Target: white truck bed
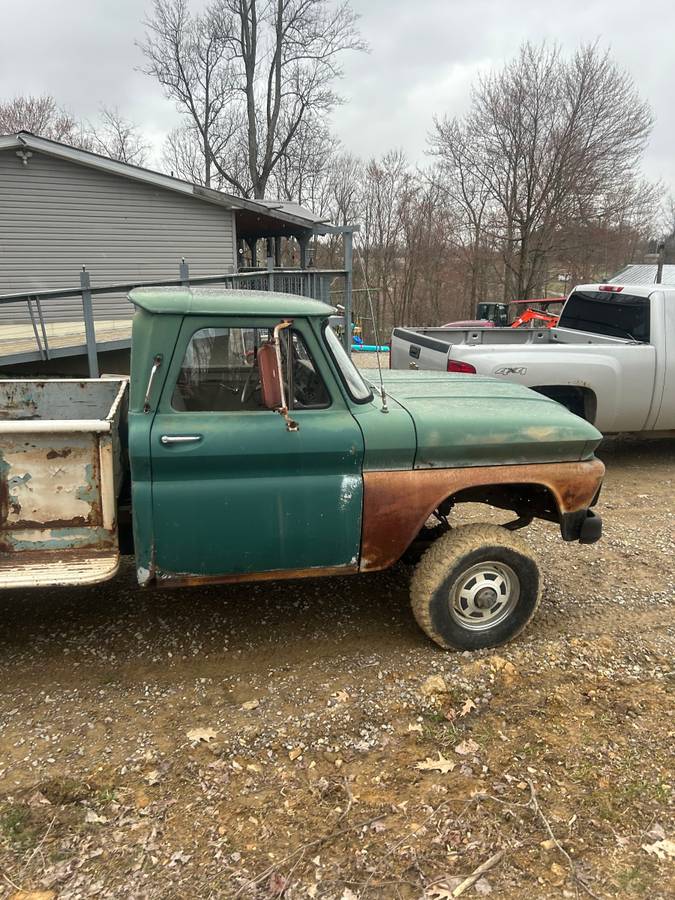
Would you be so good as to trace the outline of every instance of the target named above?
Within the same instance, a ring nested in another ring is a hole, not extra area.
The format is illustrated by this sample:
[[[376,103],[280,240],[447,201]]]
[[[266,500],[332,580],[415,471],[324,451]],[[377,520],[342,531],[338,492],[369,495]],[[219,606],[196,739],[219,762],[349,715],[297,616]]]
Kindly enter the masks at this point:
[[[87,584],[113,577],[118,567],[117,503],[122,471],[119,426],[124,410],[127,378],[104,378],[100,379],[0,380],[0,588]]]

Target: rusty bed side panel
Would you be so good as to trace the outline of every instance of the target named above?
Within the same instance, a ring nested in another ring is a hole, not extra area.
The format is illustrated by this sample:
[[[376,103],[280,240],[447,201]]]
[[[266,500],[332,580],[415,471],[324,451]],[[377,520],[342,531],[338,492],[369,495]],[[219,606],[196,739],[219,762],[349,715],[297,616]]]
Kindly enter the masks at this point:
[[[602,481],[605,466],[599,459],[589,461],[552,464],[531,464],[497,467],[480,467],[374,472],[364,472],[364,497],[363,534],[360,570],[367,571],[384,569],[397,561],[414,539],[435,508],[446,498],[464,489],[478,486],[520,484],[540,485],[549,489],[554,497],[560,514],[578,511],[589,507]]]
[[[100,488],[101,472],[98,435],[85,433],[68,435],[28,434],[4,434],[0,451],[0,493],[2,497],[2,509],[0,515],[0,550],[6,553],[25,550],[65,549],[69,546],[86,546],[91,538],[94,546],[100,546],[103,524]]]

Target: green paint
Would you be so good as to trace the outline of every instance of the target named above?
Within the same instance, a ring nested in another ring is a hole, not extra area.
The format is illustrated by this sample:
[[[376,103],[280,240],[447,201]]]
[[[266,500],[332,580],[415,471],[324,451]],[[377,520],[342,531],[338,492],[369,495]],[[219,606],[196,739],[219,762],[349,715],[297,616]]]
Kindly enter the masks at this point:
[[[129,298],[138,307],[152,314],[220,316],[240,316],[249,317],[272,316],[278,319],[288,317],[326,317],[336,312],[334,308],[317,300],[286,294],[263,291],[247,291],[225,290],[221,288],[192,289],[176,288],[139,288],[131,291]]]
[[[195,330],[223,325],[223,319],[195,316],[184,319],[172,359],[168,363],[164,386],[151,427],[149,437],[152,502],[152,540],[141,540],[144,569],[154,549],[154,561],[158,571],[207,575],[232,574],[301,568],[344,566],[358,562],[361,530],[363,437],[329,368],[322,369],[332,401],[327,409],[294,411],[301,430],[289,433],[281,416],[270,411],[213,413],[209,412],[174,412],[170,400],[187,344]],[[162,434],[199,434],[199,443],[180,446],[160,444]],[[321,350],[306,320],[296,322],[316,360]],[[239,317],[228,317],[231,327],[247,323]],[[129,424],[147,431],[136,416]],[[274,325],[278,319],[260,320],[260,326]]]
[[[96,502],[100,495],[100,487],[96,479],[96,473],[94,467],[90,464],[86,464],[84,468],[84,482],[78,488],[76,494],[76,498],[81,501],[86,503],[90,506]]]
[[[383,376],[387,392],[406,409],[414,420],[417,437],[416,468],[435,467],[457,467],[574,461],[591,457],[602,436],[593,425],[574,415],[559,404],[521,385],[481,376],[425,372],[386,371]]]

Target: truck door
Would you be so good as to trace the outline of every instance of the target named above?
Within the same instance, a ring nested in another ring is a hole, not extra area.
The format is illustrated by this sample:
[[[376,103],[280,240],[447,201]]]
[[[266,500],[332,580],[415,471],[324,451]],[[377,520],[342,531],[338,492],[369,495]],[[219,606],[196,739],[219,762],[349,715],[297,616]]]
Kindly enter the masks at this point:
[[[256,362],[258,348],[269,339],[276,321],[268,319],[230,320],[223,328],[223,318],[187,317],[183,323],[151,429],[152,496],[154,563],[159,577],[201,576],[212,577],[307,569],[354,569],[358,564],[361,530],[363,441],[361,432],[326,365],[324,351],[307,321],[295,323],[287,343],[290,376],[291,414],[300,426],[297,432],[288,431],[283,418],[261,405]]]

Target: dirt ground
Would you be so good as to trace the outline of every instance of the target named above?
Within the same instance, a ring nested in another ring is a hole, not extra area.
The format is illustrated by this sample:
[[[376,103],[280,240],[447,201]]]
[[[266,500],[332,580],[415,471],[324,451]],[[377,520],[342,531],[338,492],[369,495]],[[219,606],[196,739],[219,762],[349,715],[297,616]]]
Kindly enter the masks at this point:
[[[538,616],[519,640],[497,651],[458,655],[441,651],[419,632],[408,609],[408,567],[359,578],[139,594],[130,564],[114,582],[96,588],[2,595],[0,606],[0,898],[70,898],[407,898],[435,900],[492,893],[496,898],[621,897],[667,898],[675,895],[673,658],[675,585],[675,441],[647,442],[608,442],[600,453],[609,469],[599,508],[605,520],[605,539],[590,548],[562,542],[554,524],[539,523],[524,532],[539,555],[546,578],[545,598]],[[463,522],[490,517],[484,508],[462,508]],[[484,863],[488,870],[463,890],[460,884]]]

